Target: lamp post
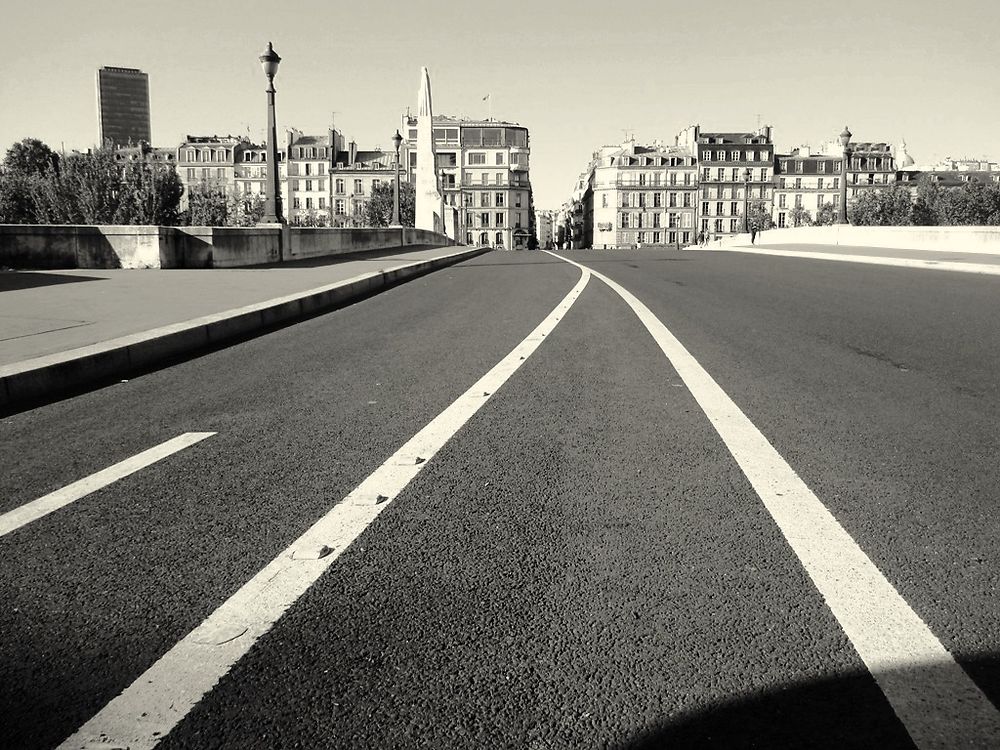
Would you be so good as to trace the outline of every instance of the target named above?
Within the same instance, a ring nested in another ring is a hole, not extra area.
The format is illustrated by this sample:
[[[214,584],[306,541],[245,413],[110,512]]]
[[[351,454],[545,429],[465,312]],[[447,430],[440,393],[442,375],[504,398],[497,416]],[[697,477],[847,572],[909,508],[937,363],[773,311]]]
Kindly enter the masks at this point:
[[[750,182],[752,175],[750,168],[746,167],[743,172],[744,190],[743,213],[743,233],[747,233],[749,230],[748,205],[749,190]]]
[[[282,213],[276,131],[275,108],[275,89],[273,83],[281,59],[273,49],[272,43],[268,42],[267,49],[258,57],[269,84],[267,89],[268,135],[266,156],[268,177],[268,187],[265,198],[265,208],[261,223],[284,223]]]
[[[447,224],[445,220],[445,193],[444,195],[445,178],[446,174],[443,168],[440,171],[440,184],[441,206],[440,210],[441,220],[441,230],[443,235],[447,236]]]
[[[850,155],[849,145],[852,134],[846,126],[844,130],[840,135],[839,139],[842,146],[843,156],[842,154],[840,203],[837,224],[848,224],[847,205],[847,166]]]
[[[400,205],[399,154],[402,140],[403,140],[398,128],[392,138],[395,150],[395,154],[394,165],[395,169],[394,190],[394,197],[392,221],[392,226],[395,227],[401,226],[400,217]]]

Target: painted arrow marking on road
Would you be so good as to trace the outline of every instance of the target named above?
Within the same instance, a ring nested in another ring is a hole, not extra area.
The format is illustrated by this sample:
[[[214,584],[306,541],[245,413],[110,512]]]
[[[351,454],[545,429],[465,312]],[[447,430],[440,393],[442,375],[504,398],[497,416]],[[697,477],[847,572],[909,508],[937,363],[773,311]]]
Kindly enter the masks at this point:
[[[216,434],[215,432],[193,432],[186,433],[153,447],[71,484],[19,507],[0,516],[0,537],[55,511],[173,454]]]

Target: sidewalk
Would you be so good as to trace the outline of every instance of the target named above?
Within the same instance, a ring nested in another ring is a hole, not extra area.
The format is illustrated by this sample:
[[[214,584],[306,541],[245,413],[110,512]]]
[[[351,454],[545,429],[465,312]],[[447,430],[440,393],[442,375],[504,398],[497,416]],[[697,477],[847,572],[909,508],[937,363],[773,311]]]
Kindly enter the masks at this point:
[[[0,412],[51,398],[211,346],[344,304],[405,280],[483,253],[487,249],[455,247],[418,248],[404,252],[312,260],[251,268],[191,270],[88,270],[0,272]]]
[[[770,244],[760,242],[752,245],[748,242],[744,244],[734,242],[730,245],[710,247],[709,251],[717,251],[860,263],[867,264],[992,275],[1000,275],[1000,250],[992,251],[984,249],[977,252],[957,250],[933,250],[788,243]]]

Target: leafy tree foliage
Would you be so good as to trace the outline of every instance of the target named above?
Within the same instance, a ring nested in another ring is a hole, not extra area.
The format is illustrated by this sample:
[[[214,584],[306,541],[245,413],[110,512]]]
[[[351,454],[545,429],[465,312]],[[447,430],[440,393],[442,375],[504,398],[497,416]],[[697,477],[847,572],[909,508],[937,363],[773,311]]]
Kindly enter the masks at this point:
[[[15,143],[7,150],[2,167],[4,173],[29,177],[43,175],[50,170],[58,167],[59,156],[40,140],[31,138],[26,138]]]
[[[912,205],[909,189],[901,183],[895,183],[885,189],[865,190],[849,206],[850,223],[857,225],[880,226],[895,226],[910,225]]]
[[[774,224],[766,204],[758,202],[754,202],[749,205],[747,216],[748,220],[748,230],[763,231],[773,228]]]
[[[183,186],[173,166],[144,161],[117,162],[112,151],[105,149],[90,153],[76,153],[60,159],[43,144],[32,139],[27,139],[9,148],[0,177],[0,223],[86,224],[176,224],[179,218],[178,208]]]
[[[814,221],[815,225],[823,226],[835,224],[838,218],[838,212],[833,203],[827,202],[817,209],[816,215]]]
[[[373,187],[372,194],[366,204],[364,216],[366,224],[373,227],[382,227],[390,225],[392,218],[394,195],[394,186],[391,181],[381,183]],[[400,223],[404,226],[413,227],[415,222],[415,189],[411,183],[400,180]]]
[[[208,182],[202,182],[190,187],[188,195],[188,207],[181,217],[181,224],[197,226],[228,226],[241,227],[254,226],[263,218],[265,198],[259,194],[231,195],[220,185]]]
[[[813,220],[809,211],[801,206],[794,206],[789,213],[789,220],[792,227],[809,226],[813,225]]]

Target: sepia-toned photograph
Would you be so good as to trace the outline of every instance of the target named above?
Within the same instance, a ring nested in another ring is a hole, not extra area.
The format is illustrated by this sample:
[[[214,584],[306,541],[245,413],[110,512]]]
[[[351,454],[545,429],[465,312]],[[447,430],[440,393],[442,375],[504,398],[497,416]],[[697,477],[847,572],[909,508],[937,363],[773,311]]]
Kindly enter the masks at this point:
[[[0,71],[0,747],[4,750],[850,750],[998,750],[1000,730],[1000,4],[983,0],[843,0],[838,3],[641,0],[623,7],[591,0],[504,1],[34,0],[0,9],[5,55]]]

